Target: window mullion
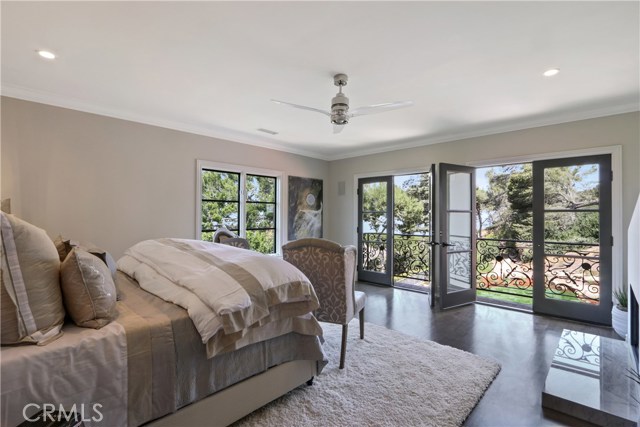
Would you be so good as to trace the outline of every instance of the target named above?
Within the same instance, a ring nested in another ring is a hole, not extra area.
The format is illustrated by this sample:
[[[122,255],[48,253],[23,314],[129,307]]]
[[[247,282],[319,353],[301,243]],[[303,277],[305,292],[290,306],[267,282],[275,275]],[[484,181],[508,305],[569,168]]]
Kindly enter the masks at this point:
[[[242,237],[246,238],[246,173],[242,172],[240,175],[239,196],[239,230],[238,234]]]

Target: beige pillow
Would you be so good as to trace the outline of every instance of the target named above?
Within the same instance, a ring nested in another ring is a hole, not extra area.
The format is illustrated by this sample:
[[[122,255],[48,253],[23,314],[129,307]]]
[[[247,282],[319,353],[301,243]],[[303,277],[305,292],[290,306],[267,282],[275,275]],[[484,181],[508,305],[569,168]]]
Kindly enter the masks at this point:
[[[114,280],[116,275],[117,265],[110,253],[90,243],[75,241],[76,240],[67,239],[60,235],[59,235],[53,240],[60,258],[60,262],[64,261],[73,248],[76,248],[84,250],[94,255],[102,260],[108,267]]]
[[[116,317],[116,288],[110,270],[102,260],[88,252],[78,248],[74,248],[61,265],[61,284],[65,307],[73,320],[79,327],[100,328],[111,322]]]
[[[0,228],[3,248],[2,257],[0,296],[1,300],[1,332],[0,341],[3,345],[29,342],[44,345],[60,335],[65,313],[63,308],[59,277],[60,260],[55,246],[45,231],[14,216],[0,212]]]
[[[59,234],[53,242],[59,255],[59,258],[60,262],[63,262],[67,255],[70,250],[67,246],[67,241],[60,235]]]

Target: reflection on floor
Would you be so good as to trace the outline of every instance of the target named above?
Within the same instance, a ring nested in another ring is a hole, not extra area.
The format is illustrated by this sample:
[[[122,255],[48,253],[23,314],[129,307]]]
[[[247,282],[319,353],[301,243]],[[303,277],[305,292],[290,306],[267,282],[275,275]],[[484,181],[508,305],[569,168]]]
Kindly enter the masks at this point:
[[[640,395],[636,382],[629,378],[635,363],[629,347],[623,341],[572,330],[566,328],[562,333],[548,374],[542,396],[543,406],[604,426],[636,426],[639,415],[638,402]]]
[[[466,426],[498,427],[535,426],[588,426],[586,422],[542,407],[541,402],[542,390],[561,335],[565,328],[606,337],[618,338],[611,328],[588,325],[491,306],[474,304],[442,311],[429,308],[429,296],[421,293],[361,283],[356,288],[367,293],[366,320],[407,334],[434,341],[497,360],[502,366],[502,370],[465,423]]]

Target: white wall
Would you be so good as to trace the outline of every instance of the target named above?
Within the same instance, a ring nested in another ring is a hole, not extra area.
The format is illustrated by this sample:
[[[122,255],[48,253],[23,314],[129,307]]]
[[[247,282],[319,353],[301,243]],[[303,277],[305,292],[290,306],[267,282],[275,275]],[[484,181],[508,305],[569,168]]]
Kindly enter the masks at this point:
[[[479,161],[618,145],[622,146],[622,200],[624,248],[624,258],[626,261],[626,233],[634,207],[640,191],[640,176],[638,160],[640,156],[640,113],[624,114],[480,137],[334,161],[329,166],[329,182],[325,184],[324,196],[332,208],[328,221],[328,238],[347,244],[356,244],[356,226],[354,214],[354,202],[355,198],[354,177],[359,175],[398,170],[427,170],[431,164],[441,162],[461,164],[475,163]],[[337,194],[338,182],[345,182],[346,193],[341,196]]]
[[[323,179],[327,182],[328,162],[286,153],[92,114],[4,97],[2,97],[1,198],[11,197],[12,212],[46,230],[52,238],[58,235],[91,242],[108,250],[117,258],[132,244],[143,239],[162,237],[194,238],[195,234],[196,160],[201,159],[284,171],[285,174]],[[285,216],[287,195],[284,184],[283,204]],[[330,211],[330,202],[323,205]],[[286,227],[286,215],[282,224]]]

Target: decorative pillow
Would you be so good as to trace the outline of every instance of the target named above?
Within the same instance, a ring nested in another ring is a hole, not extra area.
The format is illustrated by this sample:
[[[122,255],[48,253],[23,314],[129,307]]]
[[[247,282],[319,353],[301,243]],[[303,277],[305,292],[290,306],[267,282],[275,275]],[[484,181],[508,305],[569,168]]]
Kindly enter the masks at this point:
[[[68,249],[68,240],[66,240],[60,235],[58,235],[53,241],[54,244],[59,255],[59,259],[62,263],[70,251],[70,249]]]
[[[59,275],[60,261],[55,246],[45,231],[14,216],[0,212],[0,227],[3,249],[2,253],[1,282],[0,290],[1,296],[1,344],[34,343],[43,345],[60,336],[65,314],[60,289]]]
[[[110,253],[90,243],[85,243],[69,239],[66,239],[60,235],[53,241],[60,256],[60,262],[64,261],[73,248],[78,248],[86,251],[101,259],[107,266],[111,272],[112,278],[115,280],[117,265]]]
[[[117,270],[117,265],[115,261],[110,253],[104,250],[97,248],[89,248],[88,252],[97,257],[107,266],[110,272],[112,277],[115,282],[115,278]]]
[[[116,315],[116,288],[110,271],[104,262],[94,255],[82,249],[74,248],[61,265],[61,278],[62,292],[66,309],[73,320],[78,326],[98,329],[104,326],[114,319]]]

